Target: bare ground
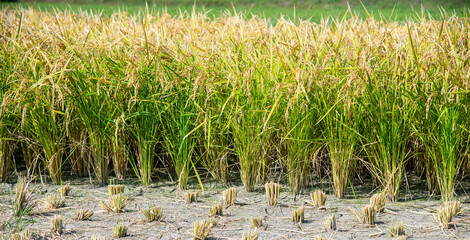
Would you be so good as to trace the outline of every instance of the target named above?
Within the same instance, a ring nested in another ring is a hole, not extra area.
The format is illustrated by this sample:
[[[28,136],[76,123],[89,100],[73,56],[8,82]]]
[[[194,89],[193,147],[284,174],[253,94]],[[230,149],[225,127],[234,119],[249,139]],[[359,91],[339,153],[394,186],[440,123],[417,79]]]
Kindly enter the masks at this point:
[[[251,229],[250,217],[260,216],[264,218],[264,225],[259,231],[259,239],[312,239],[316,234],[331,239],[388,239],[388,226],[397,221],[403,221],[407,239],[470,239],[470,215],[465,212],[453,220],[454,226],[451,230],[444,230],[434,221],[433,214],[440,203],[437,197],[418,197],[414,194],[415,200],[404,199],[400,202],[387,202],[385,213],[378,214],[376,226],[366,226],[357,222],[349,207],[358,209],[367,204],[370,194],[358,188],[354,195],[349,194],[347,199],[338,199],[331,195],[327,195],[327,206],[325,210],[317,210],[304,203],[310,198],[307,192],[296,197],[288,192],[284,185],[277,207],[268,207],[264,190],[253,192],[245,192],[242,186],[236,186],[238,193],[236,206],[225,208],[223,216],[214,218],[216,224],[212,229],[208,239],[241,239],[242,234]],[[153,184],[145,189],[136,182],[127,181],[125,192],[131,199],[124,213],[110,213],[100,209],[99,202],[108,198],[107,187],[100,187],[90,183],[85,179],[70,179],[71,195],[66,197],[65,207],[56,210],[44,209],[42,201],[22,223],[34,232],[35,239],[89,239],[93,236],[101,236],[112,240],[112,230],[117,223],[123,223],[128,226],[128,236],[123,239],[193,239],[191,228],[193,222],[209,218],[209,207],[212,203],[221,202],[222,192],[227,186],[207,182],[205,192],[201,192],[196,203],[186,204],[181,193],[176,198],[176,184],[169,182]],[[15,222],[11,215],[15,184],[1,183],[0,188],[0,221],[1,225],[0,234],[7,238]],[[148,223],[144,221],[144,215],[139,211],[152,205],[162,206],[167,215],[164,221]],[[57,214],[63,215],[66,230],[61,236],[50,233],[50,219]],[[57,186],[38,182],[36,186],[35,197],[41,201],[45,196],[56,192]],[[301,205],[305,205],[305,222],[300,225],[291,221],[291,211]],[[79,221],[74,219],[74,211],[78,208],[86,208],[95,211],[90,221]],[[336,214],[338,227],[337,231],[326,231],[323,226],[325,220],[332,214]],[[465,202],[467,198],[461,196],[460,201]],[[198,190],[194,184],[194,191]]]

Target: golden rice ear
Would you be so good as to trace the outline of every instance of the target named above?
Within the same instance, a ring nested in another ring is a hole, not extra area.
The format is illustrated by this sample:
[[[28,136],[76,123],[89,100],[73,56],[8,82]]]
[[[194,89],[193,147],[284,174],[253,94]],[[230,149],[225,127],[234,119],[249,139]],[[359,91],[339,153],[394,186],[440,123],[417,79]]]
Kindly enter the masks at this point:
[[[266,183],[265,186],[267,200],[268,202],[268,206],[276,206],[278,201],[280,190],[280,185],[276,183]]]

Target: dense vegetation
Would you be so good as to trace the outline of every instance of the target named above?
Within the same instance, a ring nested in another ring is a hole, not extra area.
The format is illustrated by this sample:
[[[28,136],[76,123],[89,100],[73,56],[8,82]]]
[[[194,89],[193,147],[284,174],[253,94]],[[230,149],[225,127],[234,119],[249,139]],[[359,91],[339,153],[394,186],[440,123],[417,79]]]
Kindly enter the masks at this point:
[[[335,196],[342,198],[355,175],[352,171],[370,175],[392,200],[397,200],[405,168],[426,176],[429,192],[440,193],[445,201],[453,199],[456,176],[466,172],[469,157],[470,101],[469,18],[443,15],[441,20],[435,20],[424,13],[412,21],[401,23],[373,17],[362,19],[348,11],[340,18],[325,18],[319,24],[306,21],[294,22],[281,19],[273,24],[262,18],[228,14],[212,20],[204,13],[174,15],[141,13],[134,16],[121,11],[106,17],[86,12],[60,12],[50,13],[29,9],[3,9],[0,13],[0,96],[0,166],[2,179],[6,180],[14,167],[25,166],[30,175],[46,169],[54,183],[60,184],[63,170],[68,169],[80,177],[92,173],[100,183],[106,184],[110,175],[124,179],[131,168],[145,186],[152,181],[153,169],[160,163],[172,176],[177,176],[179,187],[186,188],[189,175],[194,175],[202,185],[201,171],[207,172],[219,182],[228,182],[228,165],[237,164],[244,187],[249,190],[279,174],[286,179],[292,192],[296,193],[307,185],[309,178],[327,169],[331,173]]]
[[[402,22],[408,19],[415,19],[421,13],[428,14],[439,20],[443,11],[463,17],[470,7],[469,1],[463,0],[452,0],[448,1],[438,0],[391,0],[387,1],[381,0],[311,0],[307,1],[299,0],[288,1],[280,0],[200,0],[196,1],[190,0],[106,0],[20,0],[15,3],[0,3],[0,7],[8,7],[15,8],[19,6],[27,8],[31,7],[47,11],[60,10],[58,11],[70,10],[74,12],[85,11],[92,11],[103,16],[110,16],[117,11],[125,11],[131,14],[138,14],[143,9],[147,9],[153,12],[166,13],[177,16],[180,12],[188,11],[207,12],[207,16],[214,19],[228,13],[242,13],[250,19],[253,14],[275,22],[281,18],[300,20],[308,20],[318,22],[323,18],[332,17],[336,18],[341,17],[349,9],[361,18],[367,18],[369,14],[376,17],[384,16],[388,19]]]

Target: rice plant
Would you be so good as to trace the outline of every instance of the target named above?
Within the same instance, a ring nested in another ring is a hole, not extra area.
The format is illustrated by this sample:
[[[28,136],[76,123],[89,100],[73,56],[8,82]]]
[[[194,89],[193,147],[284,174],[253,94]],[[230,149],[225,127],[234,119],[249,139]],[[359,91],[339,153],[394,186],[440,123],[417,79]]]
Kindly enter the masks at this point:
[[[468,157],[468,80],[467,22],[456,15],[444,13],[439,20],[426,16],[403,24],[388,19],[369,17],[363,20],[354,12],[337,21],[297,22],[282,19],[271,25],[267,19],[255,17],[249,19],[240,15],[226,15],[209,19],[206,12],[171,17],[141,13],[142,19],[118,14],[108,17],[86,12],[61,12],[53,13],[19,7],[17,9],[3,8],[0,14],[3,20],[0,54],[0,84],[0,174],[4,182],[15,167],[24,165],[33,174],[39,173],[38,159],[42,161],[53,182],[59,184],[63,169],[70,169],[80,177],[94,172],[99,184],[106,184],[112,168],[116,178],[123,178],[129,162],[144,186],[150,184],[158,158],[170,177],[177,176],[178,190],[186,188],[188,179],[194,176],[202,186],[200,169],[221,182],[227,181],[229,169],[238,169],[245,189],[251,191],[278,173],[289,182],[290,191],[297,193],[308,184],[312,161],[332,178],[335,196],[342,199],[353,182],[352,168],[359,174],[372,175],[375,185],[379,185],[391,200],[397,200],[405,163],[425,172],[430,192],[442,194],[443,201],[454,200],[456,176],[469,170],[462,167]],[[318,159],[330,161],[318,166]],[[327,154],[317,155],[319,149]]]
[[[218,203],[214,204],[213,203],[210,207],[210,215],[213,216],[222,216],[223,214],[223,208],[222,204]]]
[[[116,238],[121,238],[127,236],[127,233],[128,227],[123,224],[125,223],[120,223],[122,224],[116,224],[116,225],[113,230],[113,236]]]
[[[139,178],[144,186],[148,186],[151,180],[152,171],[155,164],[155,150],[160,137],[161,125],[161,119],[159,115],[162,114],[162,109],[165,105],[159,100],[160,96],[154,93],[162,92],[161,91],[158,85],[151,84],[150,78],[154,77],[152,73],[153,68],[144,68],[142,73],[139,77],[140,84],[134,86],[133,95],[129,102],[131,114],[128,117],[131,128],[131,132],[137,148],[137,158],[138,166],[133,166]]]
[[[443,206],[448,207],[451,209],[451,214],[454,216],[456,216],[462,213],[465,209],[466,208],[462,208],[463,204],[459,201],[448,201],[450,202],[445,202],[444,201]]]
[[[235,205],[236,201],[237,193],[237,189],[235,188],[230,188],[228,189],[223,191],[223,199],[224,205],[228,206],[232,206]]]
[[[178,189],[186,189],[189,173],[191,169],[198,175],[195,166],[194,152],[196,148],[197,139],[195,135],[198,129],[202,125],[195,126],[198,109],[193,100],[191,94],[195,86],[188,84],[179,86],[179,89],[174,89],[174,93],[166,98],[166,105],[158,114],[160,130],[163,138],[163,146],[168,156],[172,162],[175,172],[178,177]],[[174,79],[173,73],[167,71],[165,76],[169,79]],[[190,82],[179,81],[182,85]],[[198,176],[199,183],[202,189],[202,183]]]
[[[231,126],[233,138],[233,142],[239,161],[241,173],[241,178],[246,191],[254,191],[256,183],[262,183],[266,180],[266,176],[269,165],[269,154],[272,143],[273,133],[271,122],[271,117],[278,107],[278,100],[271,104],[266,99],[261,91],[260,86],[255,83],[262,80],[256,79],[253,83],[249,82],[245,82],[247,88],[251,88],[251,92],[235,95],[235,107],[233,120]],[[246,98],[247,94],[251,98]]]
[[[56,233],[60,235],[63,233],[64,228],[63,223],[62,216],[54,216],[51,220],[50,222],[51,226],[50,228],[52,233]]]
[[[166,214],[164,214],[163,207],[158,207],[154,206],[149,208],[141,210],[141,211],[145,217],[148,222],[158,221],[162,221],[166,216]]]
[[[28,94],[31,97],[35,98],[35,102],[30,99],[23,100],[37,104],[30,107],[27,111],[25,123],[23,129],[40,145],[43,152],[41,156],[45,165],[54,184],[60,184],[62,179],[62,173],[63,157],[65,148],[64,144],[65,138],[65,129],[63,125],[65,120],[65,115],[61,106],[63,104],[59,102],[63,96],[59,96],[49,95],[53,93],[53,89],[47,89],[48,87],[57,88],[60,86],[55,86],[55,83],[51,83],[51,86],[38,87]]]
[[[434,216],[435,221],[444,229],[449,229],[452,225],[451,223],[454,217],[453,212],[454,214],[453,209],[451,205],[445,205],[437,207],[437,211],[435,215]]]
[[[28,192],[28,188],[31,181],[27,181],[25,177],[19,177],[17,182],[15,195],[13,211],[14,211],[14,215],[18,217],[22,216],[24,213],[29,212],[37,205],[37,201],[33,201],[32,196],[34,189]]]
[[[5,182],[10,174],[11,168],[11,160],[10,158],[12,154],[12,151],[9,151],[9,141],[8,141],[4,139],[0,139],[0,174],[2,182]],[[3,126],[2,125],[1,127],[2,123],[0,123],[0,131],[5,131]],[[4,133],[0,132],[0,134],[4,135]]]
[[[75,213],[75,219],[80,220],[88,220],[92,215],[93,217],[94,212],[91,210],[80,208],[81,209],[76,209],[74,213]]]
[[[337,229],[336,216],[333,214],[325,220],[324,225],[325,229],[328,231],[335,231]]]
[[[122,114],[115,117],[114,122],[114,134],[110,135],[111,140],[112,144],[111,143],[112,149],[112,155],[113,169],[117,179],[124,179],[126,176],[128,161],[128,156],[131,155],[127,153],[128,149],[126,148],[127,142],[125,128],[125,120],[124,118],[125,114],[123,111]]]
[[[316,235],[312,238],[315,240],[326,240],[327,238],[321,235]]]
[[[59,195],[57,194],[51,194],[53,195],[49,195],[44,198],[44,206],[49,209],[56,209],[65,206],[65,199]]]
[[[199,117],[203,125],[203,133],[199,139],[199,144],[202,152],[200,155],[200,163],[211,175],[216,180],[221,183],[226,183],[228,180],[228,157],[231,152],[230,125],[229,119],[232,114],[231,106],[220,100],[230,93],[223,93],[218,90],[216,86],[208,86],[201,94],[206,97],[201,104],[205,110]]]
[[[197,192],[188,192],[184,193],[184,198],[187,203],[197,202],[197,198],[198,194]]]
[[[109,196],[109,198],[105,201],[100,201],[99,205],[102,209],[107,211],[110,212],[114,212],[118,213],[120,212],[124,212],[124,209],[129,202],[130,202],[129,198],[120,193],[115,195]]]
[[[110,197],[114,195],[123,194],[124,194],[124,192],[125,186],[120,184],[115,184],[112,181],[110,185],[108,185],[108,193]]]
[[[67,184],[63,186],[58,188],[57,190],[57,194],[62,197],[68,196],[70,192],[70,184]]]
[[[276,183],[272,183],[266,183],[265,186],[266,194],[268,205],[269,206],[276,206],[279,197],[280,189],[280,185]]]
[[[367,205],[363,207],[362,212],[357,211],[350,208],[350,210],[359,222],[363,224],[371,225],[375,225],[376,216],[376,212],[373,206],[369,205]]]
[[[252,230],[247,231],[249,232],[244,232],[242,236],[242,240],[257,240],[258,238],[258,229],[256,228]]]
[[[251,217],[250,220],[251,224],[253,228],[258,228],[262,226],[263,226],[263,218],[261,217]]]
[[[289,102],[285,115],[286,121],[286,125],[285,129],[287,132],[280,143],[283,143],[286,149],[286,162],[288,173],[289,188],[292,193],[296,194],[305,187],[311,159],[315,154],[321,145],[319,143],[311,140],[320,138],[318,128],[312,127],[315,123],[318,117],[315,115],[318,111],[314,111],[313,102],[309,102],[300,98],[299,100]],[[308,95],[304,97],[308,99]]]
[[[33,238],[33,234],[31,230],[29,229],[25,229],[20,232],[13,234],[10,236],[9,237],[10,240],[29,240]]]
[[[359,136],[358,135],[359,122],[355,119],[360,115],[357,101],[349,87],[341,82],[338,85],[337,89],[331,89],[329,94],[324,93],[325,90],[319,89],[323,94],[319,94],[318,100],[321,107],[324,111],[320,122],[325,130],[324,137],[329,140],[326,144],[331,164],[331,169],[334,187],[335,196],[339,198],[343,198],[345,193],[353,163],[354,154],[358,145]]]
[[[462,127],[466,115],[461,104],[457,102],[455,102],[436,110],[436,114],[438,114],[436,123],[431,129],[430,137],[432,138],[431,142],[437,146],[437,150],[436,154],[432,154],[434,165],[434,170],[437,174],[437,181],[443,201],[452,201],[454,198],[454,186],[455,178],[460,169],[462,162],[461,144],[465,144],[464,139],[464,131]]]
[[[94,75],[98,73],[91,73],[79,71],[74,71],[71,76],[68,87],[70,89],[69,94],[75,109],[89,136],[88,141],[93,159],[93,168],[98,182],[102,185],[106,184],[109,175],[109,171],[108,167],[111,160],[111,155],[108,149],[112,149],[111,135],[113,134],[111,126],[112,126],[111,119],[114,119],[114,105],[111,96],[112,87],[109,85],[102,85],[99,80],[99,76]]]
[[[404,226],[402,222],[397,222],[388,227],[388,231],[391,238],[394,238],[405,235],[405,233]]]
[[[325,207],[326,199],[326,195],[323,191],[319,190],[317,190],[313,193],[310,193],[311,202],[307,202],[311,205],[318,209],[320,208],[324,208]]]
[[[375,193],[370,199],[370,204],[374,209],[377,213],[380,213],[384,211],[385,207],[386,198],[385,194],[381,193]]]
[[[203,240],[207,238],[207,237],[210,233],[211,227],[212,229],[213,224],[208,222],[208,221],[203,220],[201,221],[197,221],[193,223],[192,228],[192,233],[194,237],[193,239],[196,240]]]
[[[291,214],[291,218],[294,223],[302,223],[304,220],[304,207],[302,206],[295,210],[292,210]]]
[[[404,86],[401,85],[397,79],[384,78],[368,79],[369,83],[366,89],[368,91],[365,97],[360,100],[364,107],[367,118],[366,122],[367,126],[365,136],[367,142],[364,146],[367,153],[371,160],[371,171],[375,178],[382,186],[388,198],[392,201],[396,201],[398,195],[404,164],[409,156],[409,152],[406,147],[411,134],[410,121],[414,110],[409,100],[405,98]]]

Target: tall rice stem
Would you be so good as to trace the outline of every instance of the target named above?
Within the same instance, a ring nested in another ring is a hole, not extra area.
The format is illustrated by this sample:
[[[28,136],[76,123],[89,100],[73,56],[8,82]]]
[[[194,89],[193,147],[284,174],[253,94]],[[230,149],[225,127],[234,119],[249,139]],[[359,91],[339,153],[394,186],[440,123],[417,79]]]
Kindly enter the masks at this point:
[[[368,156],[372,164],[371,171],[376,179],[382,186],[388,197],[392,201],[396,201],[399,193],[400,184],[405,162],[409,156],[409,152],[406,147],[411,133],[409,126],[413,111],[412,105],[406,98],[406,94],[402,89],[406,87],[399,84],[396,79],[382,79],[374,83],[373,80],[369,80],[369,85],[367,86],[365,96],[367,103],[362,102],[367,116],[364,129],[367,141],[364,145]]]
[[[112,147],[111,138],[112,130],[111,125],[115,109],[112,106],[110,97],[112,88],[109,84],[103,83],[97,78],[90,78],[84,73],[75,71],[69,85],[70,102],[74,104],[74,107],[79,116],[89,135],[88,141],[90,145],[91,154],[93,159],[93,164],[95,175],[99,183],[103,185],[107,183],[110,159],[110,150]]]
[[[327,148],[331,165],[332,176],[333,180],[335,196],[339,198],[343,198],[345,194],[348,182],[350,181],[350,174],[353,164],[354,154],[356,150],[359,136],[358,136],[360,109],[352,92],[351,86],[346,86],[338,92],[322,93],[320,101],[321,107],[324,111],[323,116],[320,120],[324,130],[324,138],[327,139]]]
[[[146,186],[150,185],[152,172],[154,167],[155,153],[161,129],[160,125],[162,120],[159,115],[162,111],[160,108],[164,107],[159,100],[159,90],[158,86],[153,86],[148,78],[152,76],[149,71],[142,75],[145,77],[139,81],[141,82],[135,86],[134,93],[135,94],[130,100],[130,107],[129,124],[131,127],[131,133],[137,147],[136,153],[140,171],[138,175],[143,185]]]

